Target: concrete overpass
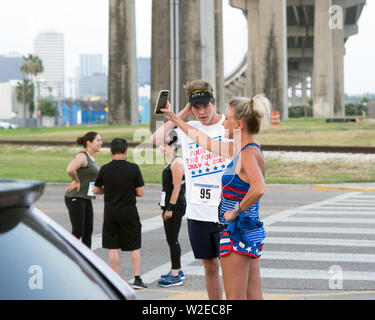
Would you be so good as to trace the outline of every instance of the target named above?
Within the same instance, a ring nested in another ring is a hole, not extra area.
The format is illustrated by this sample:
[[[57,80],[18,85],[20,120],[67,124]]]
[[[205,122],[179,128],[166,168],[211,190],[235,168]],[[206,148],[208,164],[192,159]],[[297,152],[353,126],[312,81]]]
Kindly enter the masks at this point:
[[[287,119],[287,89],[292,87],[292,105],[295,101],[295,87],[301,83],[302,91],[302,103],[306,105],[309,89],[314,102],[314,117],[344,116],[345,112],[344,95],[344,65],[345,43],[349,37],[358,33],[358,27],[357,23],[365,4],[365,0],[230,0],[230,4],[234,7],[242,9],[248,21],[248,53],[236,70],[225,79],[225,96],[242,95],[251,95],[264,91],[271,99],[274,106],[282,112],[283,118]],[[307,87],[307,78],[311,78],[311,88]]]
[[[357,22],[365,4],[365,0],[228,0],[232,6],[242,9],[248,21],[248,53],[236,70],[225,80],[223,73],[223,37],[222,0],[158,0],[152,2],[151,113],[151,131],[155,130],[158,121],[163,122],[165,117],[152,115],[159,90],[168,88],[172,90],[172,95],[176,112],[188,102],[183,87],[186,82],[198,78],[208,79],[216,89],[217,107],[220,113],[224,111],[226,97],[237,95],[251,96],[263,92],[271,101],[274,109],[280,110],[283,119],[288,119],[288,88],[301,83],[303,102],[306,102],[309,88],[312,92],[314,117],[322,117],[343,116],[345,111],[344,104],[344,65],[345,43],[348,38],[358,32]],[[109,124],[136,124],[137,102],[135,23],[135,0],[110,0],[109,39]],[[306,78],[312,78],[310,89],[307,85]]]

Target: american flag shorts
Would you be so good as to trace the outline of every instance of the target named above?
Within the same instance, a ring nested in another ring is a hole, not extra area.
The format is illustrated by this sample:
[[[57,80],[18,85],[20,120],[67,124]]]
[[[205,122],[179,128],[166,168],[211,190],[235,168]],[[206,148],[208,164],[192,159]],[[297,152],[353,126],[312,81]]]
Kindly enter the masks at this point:
[[[236,253],[250,256],[253,258],[260,258],[263,246],[263,242],[252,242],[248,244],[243,243],[231,238],[226,230],[222,230],[220,237],[220,257],[226,256],[232,251]]]

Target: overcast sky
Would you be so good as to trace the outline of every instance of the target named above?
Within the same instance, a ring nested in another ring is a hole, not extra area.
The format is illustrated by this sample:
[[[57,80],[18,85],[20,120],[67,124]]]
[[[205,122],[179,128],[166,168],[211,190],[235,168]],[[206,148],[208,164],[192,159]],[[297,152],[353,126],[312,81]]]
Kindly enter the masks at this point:
[[[108,0],[0,0],[0,54],[7,54],[11,52],[18,52],[24,55],[32,52],[32,42],[38,32],[52,30],[64,33],[65,41],[65,63],[66,77],[74,77],[76,68],[79,62],[79,53],[102,53],[106,62],[108,58]],[[375,71],[375,43],[373,34],[375,29],[375,0],[368,0],[359,22],[359,34],[349,38],[346,44],[345,69],[345,92],[349,94],[375,93],[375,83],[374,79]],[[241,61],[247,49],[247,24],[241,11],[231,7],[223,0],[224,6],[224,46],[225,74],[230,73]],[[136,0],[137,38],[137,57],[149,57],[151,53],[151,0]]]

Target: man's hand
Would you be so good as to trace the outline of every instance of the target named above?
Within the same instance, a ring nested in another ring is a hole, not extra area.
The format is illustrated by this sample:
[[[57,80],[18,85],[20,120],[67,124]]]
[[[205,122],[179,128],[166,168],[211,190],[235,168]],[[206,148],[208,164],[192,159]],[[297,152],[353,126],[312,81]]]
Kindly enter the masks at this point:
[[[191,116],[193,116],[192,108],[190,104],[191,103],[187,103],[184,108],[179,115],[181,115],[180,118],[184,120],[185,119]]]

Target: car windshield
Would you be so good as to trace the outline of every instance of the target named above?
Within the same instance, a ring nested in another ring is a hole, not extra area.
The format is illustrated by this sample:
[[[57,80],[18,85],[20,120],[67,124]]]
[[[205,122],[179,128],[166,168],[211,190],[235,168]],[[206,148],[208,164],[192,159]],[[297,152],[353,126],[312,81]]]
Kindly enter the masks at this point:
[[[58,237],[44,225],[40,223],[23,208],[14,209],[0,209],[0,300],[9,299],[110,299],[108,291],[103,289],[106,285],[93,268],[73,250],[69,249],[64,241]]]

